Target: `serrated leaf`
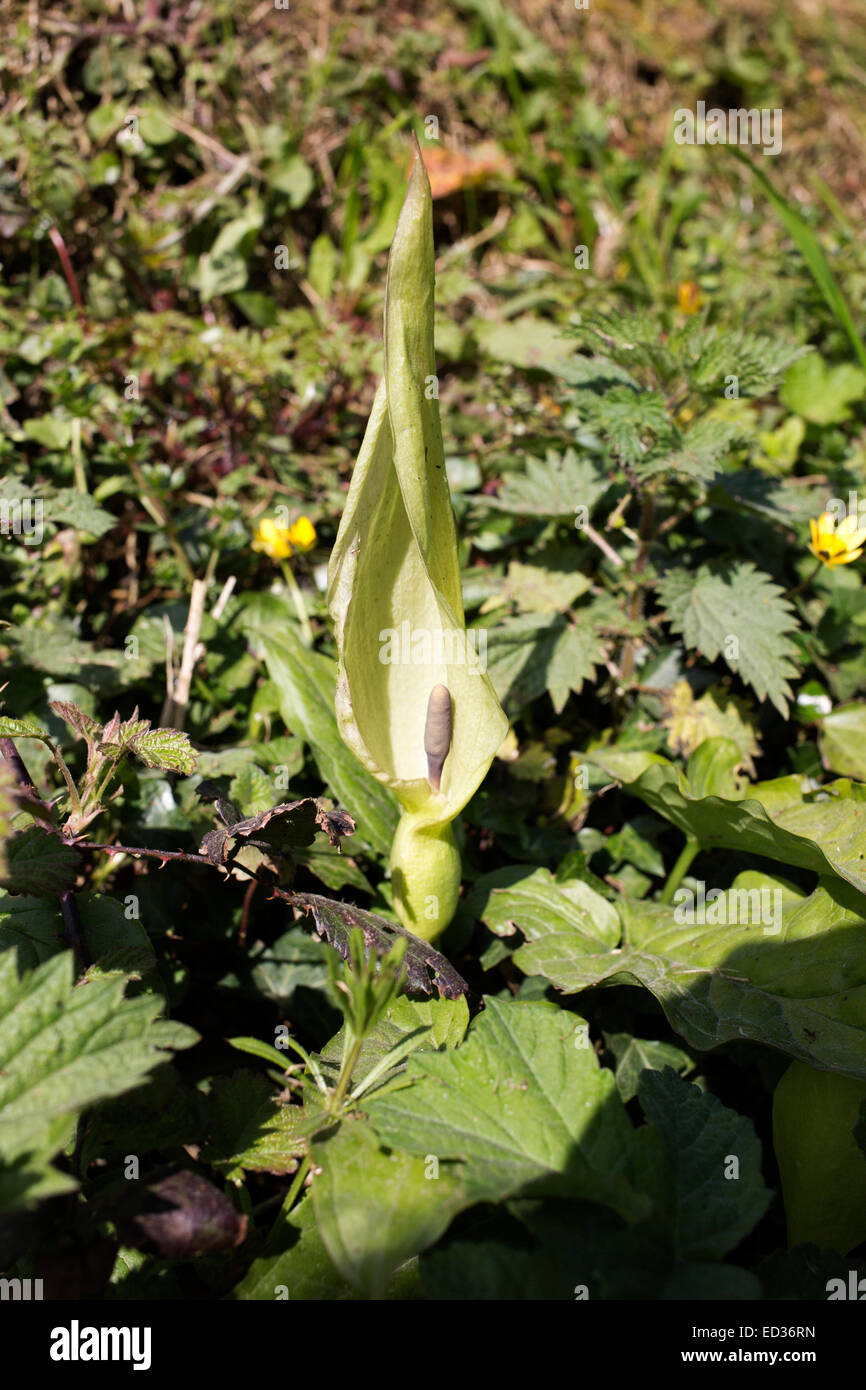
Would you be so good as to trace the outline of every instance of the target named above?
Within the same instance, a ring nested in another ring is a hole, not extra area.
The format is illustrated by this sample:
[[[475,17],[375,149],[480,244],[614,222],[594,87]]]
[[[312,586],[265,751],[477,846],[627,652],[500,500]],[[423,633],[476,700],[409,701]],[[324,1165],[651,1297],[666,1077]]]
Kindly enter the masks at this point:
[[[512,1193],[579,1197],[607,1204],[627,1217],[646,1215],[647,1202],[634,1191],[630,1179],[630,1126],[617,1095],[613,1074],[600,1069],[593,1049],[576,1044],[575,1017],[551,1004],[489,998],[463,1044],[452,1052],[414,1054],[406,1071],[413,1084],[371,1101],[364,1107],[384,1143],[411,1153],[464,1162],[466,1179],[476,1200],[498,1200]]]
[[[527,455],[525,474],[508,473],[497,496],[479,496],[475,500],[482,505],[521,515],[558,518],[575,516],[578,506],[586,506],[590,515],[608,486],[608,480],[600,471],[597,462],[587,457],[580,458],[572,448],[560,454],[548,450],[544,461]]]
[[[672,1068],[644,1072],[638,1084],[638,1097],[648,1120],[660,1134],[667,1155],[671,1180],[667,1195],[667,1224],[673,1235],[675,1252],[682,1261],[720,1259],[748,1234],[764,1214],[772,1197],[761,1176],[761,1146],[751,1121],[726,1108],[716,1097],[679,1078]]]
[[[39,739],[44,739],[48,737],[47,732],[30,720],[22,720],[0,715],[0,737],[31,737]]]
[[[94,739],[100,732],[101,727],[97,721],[72,702],[68,701],[53,700],[48,702],[52,711],[85,739]]]
[[[488,646],[488,673],[500,700],[509,715],[514,716],[521,708],[549,690],[557,713],[561,712],[570,692],[580,693],[584,681],[592,679],[596,667],[603,658],[602,645],[590,626],[584,623],[572,626],[561,616],[550,622],[531,615],[503,620],[491,631]]]
[[[349,938],[353,928],[361,927],[366,950],[385,955],[392,947],[396,937],[404,937],[408,943],[403,963],[406,974],[406,989],[430,995],[434,984],[446,998],[458,998],[469,986],[444,957],[429,944],[397,924],[360,908],[311,894],[292,894],[292,901],[312,913],[317,931],[345,960],[349,960]]]
[[[793,659],[799,650],[787,634],[800,629],[791,604],[784,598],[783,591],[749,561],[713,566],[703,565],[695,574],[679,568],[659,581],[659,596],[673,631],[682,634],[686,647],[698,650],[712,663],[722,654],[731,669],[754,688],[761,701],[768,696],[784,718],[788,714],[787,698],[793,698],[788,679],[798,673]]]
[[[165,1025],[158,1017],[163,1003],[158,997],[143,995],[131,1000],[123,998],[124,981],[117,977],[91,981],[73,988],[73,953],[59,954],[19,979],[14,950],[0,953],[0,1163],[13,1164],[32,1155],[32,1166],[51,1176],[48,1164],[64,1143],[69,1120],[88,1106],[135,1088],[153,1068],[166,1060],[165,1048],[190,1047],[198,1038],[193,1031],[178,1024]],[[16,1203],[32,1197],[32,1192],[18,1191]]]
[[[264,1076],[247,1071],[237,1071],[214,1079],[208,1101],[208,1124],[209,1140],[201,1155],[202,1159],[223,1171],[228,1181],[236,1181],[244,1170],[284,1175],[296,1171],[298,1158],[306,1152],[312,1133],[329,1121],[320,1108],[309,1109],[296,1105],[278,1105],[275,1088]],[[287,1057],[282,1059],[284,1067],[289,1062]]]
[[[133,746],[134,753],[146,766],[189,776],[196,770],[196,755],[186,734],[180,731],[160,728],[148,731],[136,739]]]
[[[739,422],[723,422],[712,418],[704,417],[683,436],[679,447],[636,464],[635,470],[638,479],[645,480],[663,473],[674,472],[705,482],[711,480],[719,470],[718,466],[735,444],[744,439],[747,432]]]

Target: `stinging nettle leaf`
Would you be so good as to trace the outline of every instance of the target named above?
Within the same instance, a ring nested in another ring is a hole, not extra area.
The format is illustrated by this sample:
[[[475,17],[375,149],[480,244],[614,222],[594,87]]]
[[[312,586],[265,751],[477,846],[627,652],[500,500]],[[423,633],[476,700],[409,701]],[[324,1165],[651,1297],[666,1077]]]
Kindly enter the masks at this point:
[[[798,649],[788,634],[800,630],[792,605],[784,598],[783,591],[749,561],[703,566],[695,573],[677,569],[659,581],[658,593],[673,631],[682,634],[686,647],[699,650],[710,662],[723,655],[731,669],[754,689],[761,701],[768,696],[784,718],[788,715],[788,699],[794,698],[787,680],[799,672],[794,660]]]

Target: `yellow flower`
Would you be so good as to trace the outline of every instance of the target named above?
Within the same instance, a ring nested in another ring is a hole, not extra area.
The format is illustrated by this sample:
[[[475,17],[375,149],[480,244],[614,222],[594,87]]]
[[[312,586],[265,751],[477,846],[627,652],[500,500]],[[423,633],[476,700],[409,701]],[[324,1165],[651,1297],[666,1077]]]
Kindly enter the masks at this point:
[[[272,560],[281,561],[290,558],[295,550],[302,552],[309,551],[315,544],[317,538],[315,528],[307,516],[302,516],[290,527],[283,522],[270,518],[264,518],[257,527],[252,545],[253,549],[267,554]]]
[[[690,316],[698,312],[703,302],[703,298],[699,286],[693,281],[684,281],[677,286],[677,294],[678,306],[681,312]]]
[[[834,517],[826,511],[816,520],[810,520],[811,538],[810,551],[827,566],[833,566],[849,563],[859,558],[863,551],[863,545],[866,540],[866,528],[858,527],[858,517],[856,513],[848,515],[836,526]]]

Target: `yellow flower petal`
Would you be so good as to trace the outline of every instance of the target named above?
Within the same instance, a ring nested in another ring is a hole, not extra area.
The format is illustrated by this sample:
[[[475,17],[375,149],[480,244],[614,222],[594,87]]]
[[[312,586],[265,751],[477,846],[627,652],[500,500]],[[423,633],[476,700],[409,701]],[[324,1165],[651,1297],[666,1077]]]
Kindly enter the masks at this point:
[[[857,513],[853,512],[847,515],[840,523],[836,529],[836,534],[841,537],[848,538],[857,530],[858,522],[858,517]]]
[[[307,516],[301,516],[288,531],[288,540],[298,551],[305,552],[311,550],[316,543],[317,535],[314,525]]]
[[[289,535],[288,528],[271,518],[264,518],[259,524],[254,535],[252,546],[254,550],[265,553],[273,560],[281,560],[289,558],[292,553],[292,547],[289,541]]]

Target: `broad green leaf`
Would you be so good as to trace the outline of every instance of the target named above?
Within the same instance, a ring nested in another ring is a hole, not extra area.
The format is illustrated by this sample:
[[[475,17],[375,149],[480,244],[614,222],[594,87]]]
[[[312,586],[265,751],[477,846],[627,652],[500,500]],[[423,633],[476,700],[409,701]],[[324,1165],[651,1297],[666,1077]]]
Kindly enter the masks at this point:
[[[811,423],[821,425],[841,423],[851,418],[850,404],[863,398],[866,393],[866,373],[849,363],[828,366],[817,353],[811,353],[792,365],[787,371],[780,395],[784,404]]]
[[[551,614],[565,611],[570,608],[574,601],[590,588],[591,580],[575,568],[555,568],[540,564],[524,564],[518,561],[512,561],[509,566],[501,594],[503,600],[515,603],[519,611],[525,613]]]
[[[819,746],[824,765],[836,773],[866,782],[866,704],[859,701],[838,706],[821,720],[819,735]]]
[[[735,773],[742,763],[742,756],[739,748],[735,742],[725,737],[715,737],[706,740],[699,745],[690,756],[686,771],[686,775],[691,795],[697,798],[717,795],[734,801],[741,795]]]
[[[669,730],[668,744],[672,752],[689,757],[706,739],[721,737],[732,740],[740,750],[741,760],[749,774],[755,776],[754,759],[760,752],[753,715],[753,708],[744,700],[732,695],[717,685],[712,685],[697,701],[687,680],[680,680],[672,688],[666,700],[665,722]]]
[[[334,711],[337,669],[330,659],[304,648],[287,618],[277,630],[268,608],[252,609],[253,628],[261,643],[269,673],[279,689],[283,720],[291,732],[304,738],[311,748],[321,775],[342,805],[356,816],[358,839],[381,854],[389,851],[397,821],[397,805],[393,794],[364,767],[347,748],[340,735]]]
[[[619,917],[615,907],[579,878],[560,882],[545,868],[516,865],[490,873],[479,880],[466,902],[466,911],[481,919],[498,936],[513,936],[518,928],[529,941],[559,931],[579,935],[588,953],[617,946],[621,931]]]
[[[547,1251],[528,1250],[492,1241],[452,1241],[443,1248],[432,1251],[421,1262],[422,1280],[426,1298],[433,1301],[468,1302],[486,1301],[573,1300],[574,1279],[567,1281],[562,1270],[553,1264]],[[572,1250],[572,1272],[579,1261],[577,1252]]]
[[[53,1182],[50,1161],[65,1143],[71,1120],[88,1106],[135,1088],[153,1068],[167,1060],[166,1048],[186,1048],[198,1040],[191,1028],[158,1019],[163,1001],[152,994],[123,999],[124,980],[118,976],[92,980],[73,988],[73,953],[58,954],[19,979],[14,950],[0,952],[0,1165],[20,1171],[24,1168]],[[15,1202],[31,1198],[35,1191],[18,1189]]]
[[[355,1299],[358,1295],[337,1271],[325,1247],[317,1222],[311,1195],[307,1195],[292,1211],[281,1210],[259,1258],[253,1261],[246,1274],[230,1295],[231,1299],[247,1301],[293,1301],[316,1300],[339,1301]]]
[[[375,1132],[364,1120],[345,1119],[338,1128],[313,1141],[313,1160],[322,1170],[313,1184],[312,1194],[319,1232],[335,1266],[347,1281],[369,1298],[381,1298],[393,1273],[407,1260],[432,1244],[444,1233],[456,1213],[472,1201],[459,1167],[429,1163],[424,1156],[384,1151]]]
[[[780,862],[811,870],[820,875],[837,875],[866,895],[866,790],[844,779],[831,783],[814,793],[802,790],[802,780],[797,775],[750,785],[740,801],[716,797],[694,798],[686,780],[674,765],[657,755],[611,749],[585,753],[586,760],[597,765],[622,784],[624,788],[674,824],[705,849],[719,847],[761,855]]]
[[[474,333],[483,351],[496,360],[521,368],[552,370],[555,363],[572,355],[572,344],[564,335],[561,327],[553,322],[525,314],[513,321],[496,321],[489,319],[477,319],[473,326]]]
[[[616,1058],[616,1081],[622,1099],[625,1103],[637,1095],[640,1078],[645,1070],[660,1071],[668,1067],[681,1074],[692,1070],[695,1064],[687,1053],[672,1044],[657,1040],[635,1037],[624,1034],[605,1034],[605,1042]]]
[[[620,1103],[613,1074],[600,1068],[581,1021],[552,1004],[491,999],[459,1048],[441,1053],[417,1053],[408,1061],[407,1076],[414,1084],[369,1102],[365,1107],[384,1144],[418,1155],[432,1154],[443,1160],[462,1160],[473,1199],[494,1201],[513,1193],[564,1195],[599,1201],[632,1218],[645,1214],[645,1200],[634,1191],[630,1173],[630,1124]]]
[[[738,1039],[749,1039],[825,1069],[837,1069],[854,1076],[866,1077],[866,900],[837,879],[822,879],[813,894],[800,898],[781,882],[756,873],[743,873],[717,898],[705,903],[699,917],[696,897],[690,911],[683,896],[673,905],[624,901],[625,943],[618,951],[588,956],[577,933],[554,932],[519,949],[511,959],[528,976],[542,975],[567,994],[610,981],[638,984],[650,990],[662,1006],[672,1027],[693,1047],[702,1051]]]
[[[791,604],[784,598],[782,590],[750,562],[736,562],[723,565],[702,565],[695,574],[685,569],[675,569],[658,582],[659,597],[673,631],[682,634],[686,648],[698,650],[712,663],[722,654],[732,670],[753,687],[761,700],[768,696],[782,715],[787,718],[787,699],[793,697],[787,678],[798,674],[794,659],[798,650],[788,634],[797,630],[798,624]]]
[[[29,893],[39,897],[55,897],[73,885],[80,866],[80,856],[72,847],[63,843],[58,836],[37,826],[32,826],[10,837],[5,844],[6,869],[2,884],[14,893]]]
[[[665,1215],[667,1228],[673,1236],[675,1254],[682,1260],[720,1259],[748,1234],[764,1214],[772,1197],[761,1176],[761,1146],[751,1121],[726,1108],[714,1096],[679,1078],[673,1069],[645,1071],[638,1084],[638,1097],[648,1120],[660,1134],[668,1160],[669,1180]]]
[[[264,771],[254,763],[247,763],[232,779],[229,789],[229,797],[240,809],[244,817],[253,817],[271,808],[278,799],[269,779]]]

